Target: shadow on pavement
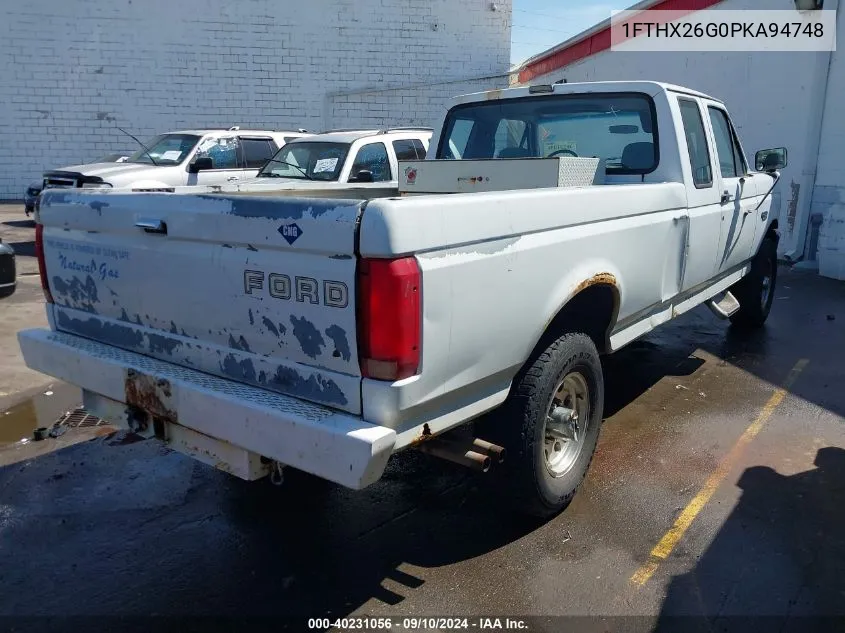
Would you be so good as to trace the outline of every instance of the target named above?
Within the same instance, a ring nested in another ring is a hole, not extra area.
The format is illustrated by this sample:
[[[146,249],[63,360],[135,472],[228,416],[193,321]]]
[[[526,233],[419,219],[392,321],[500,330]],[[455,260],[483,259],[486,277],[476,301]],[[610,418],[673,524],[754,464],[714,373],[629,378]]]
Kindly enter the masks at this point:
[[[754,467],[746,470],[737,484],[743,491],[739,502],[693,570],[671,581],[656,629],[656,633],[693,632],[801,632],[845,630],[845,469],[845,450],[831,447],[820,449],[815,458],[816,469],[784,477],[768,467]]]
[[[15,228],[35,228],[36,224],[34,219],[27,219],[23,220],[13,220],[2,222],[3,225]]]
[[[33,241],[26,241],[24,242],[10,242],[8,243],[14,251],[16,256],[20,257],[24,256],[31,257],[36,257],[35,242]]]

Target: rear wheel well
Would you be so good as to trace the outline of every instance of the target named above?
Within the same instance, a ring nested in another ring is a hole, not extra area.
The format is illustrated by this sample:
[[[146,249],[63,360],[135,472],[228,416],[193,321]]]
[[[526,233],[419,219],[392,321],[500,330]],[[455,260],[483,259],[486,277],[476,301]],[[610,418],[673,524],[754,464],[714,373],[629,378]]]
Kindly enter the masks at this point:
[[[552,319],[531,354],[531,360],[544,350],[555,340],[567,332],[580,332],[590,336],[600,354],[609,352],[609,333],[618,312],[619,301],[617,288],[611,284],[599,283],[585,288],[567,302]]]

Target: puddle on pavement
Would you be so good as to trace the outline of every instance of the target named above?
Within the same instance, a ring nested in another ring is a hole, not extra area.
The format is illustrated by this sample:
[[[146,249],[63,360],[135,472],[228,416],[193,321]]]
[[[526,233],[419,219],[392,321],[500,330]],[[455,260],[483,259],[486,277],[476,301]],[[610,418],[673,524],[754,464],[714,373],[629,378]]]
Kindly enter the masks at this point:
[[[29,399],[0,414],[0,445],[16,442],[24,438],[31,439],[35,428],[42,425],[37,423],[37,417],[34,403],[34,399]]]
[[[62,385],[55,388],[48,388],[0,413],[0,447],[17,442],[23,439],[32,439],[34,430],[39,427],[50,427],[66,412],[72,410],[78,405],[79,397],[79,391]]]

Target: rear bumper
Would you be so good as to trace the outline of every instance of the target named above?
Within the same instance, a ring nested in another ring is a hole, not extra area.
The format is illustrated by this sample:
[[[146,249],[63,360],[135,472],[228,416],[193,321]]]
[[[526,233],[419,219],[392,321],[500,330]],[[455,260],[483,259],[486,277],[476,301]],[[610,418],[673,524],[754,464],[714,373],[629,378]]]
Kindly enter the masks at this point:
[[[18,339],[27,366],[112,400],[134,406],[163,419],[353,489],[364,488],[380,478],[395,445],[396,435],[394,430],[366,423],[359,418],[300,400],[213,376],[79,337],[49,330],[35,329],[19,332]]]

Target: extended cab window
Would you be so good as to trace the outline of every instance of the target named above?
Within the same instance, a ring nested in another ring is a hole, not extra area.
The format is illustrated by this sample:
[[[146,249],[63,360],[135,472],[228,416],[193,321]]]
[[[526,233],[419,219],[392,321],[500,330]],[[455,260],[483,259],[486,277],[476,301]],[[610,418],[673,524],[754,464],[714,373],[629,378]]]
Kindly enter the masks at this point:
[[[711,164],[707,140],[700,110],[698,105],[695,101],[687,99],[679,99],[680,110],[683,123],[691,168],[694,183],[697,188],[704,188],[712,186],[713,181]]]
[[[455,107],[448,114],[436,158],[472,159],[570,156],[597,157],[604,160],[608,174],[645,174],[654,170],[658,163],[658,146],[653,102],[648,96],[636,93],[586,95],[554,95],[471,103]]]
[[[747,170],[741,149],[737,141],[726,113],[722,110],[711,106],[708,109],[713,130],[722,178],[731,178],[744,176]]]
[[[350,177],[353,177],[361,171],[367,170],[372,173],[374,182],[389,181],[392,176],[387,150],[384,144],[380,143],[372,143],[362,146],[358,152],[350,172]]]

